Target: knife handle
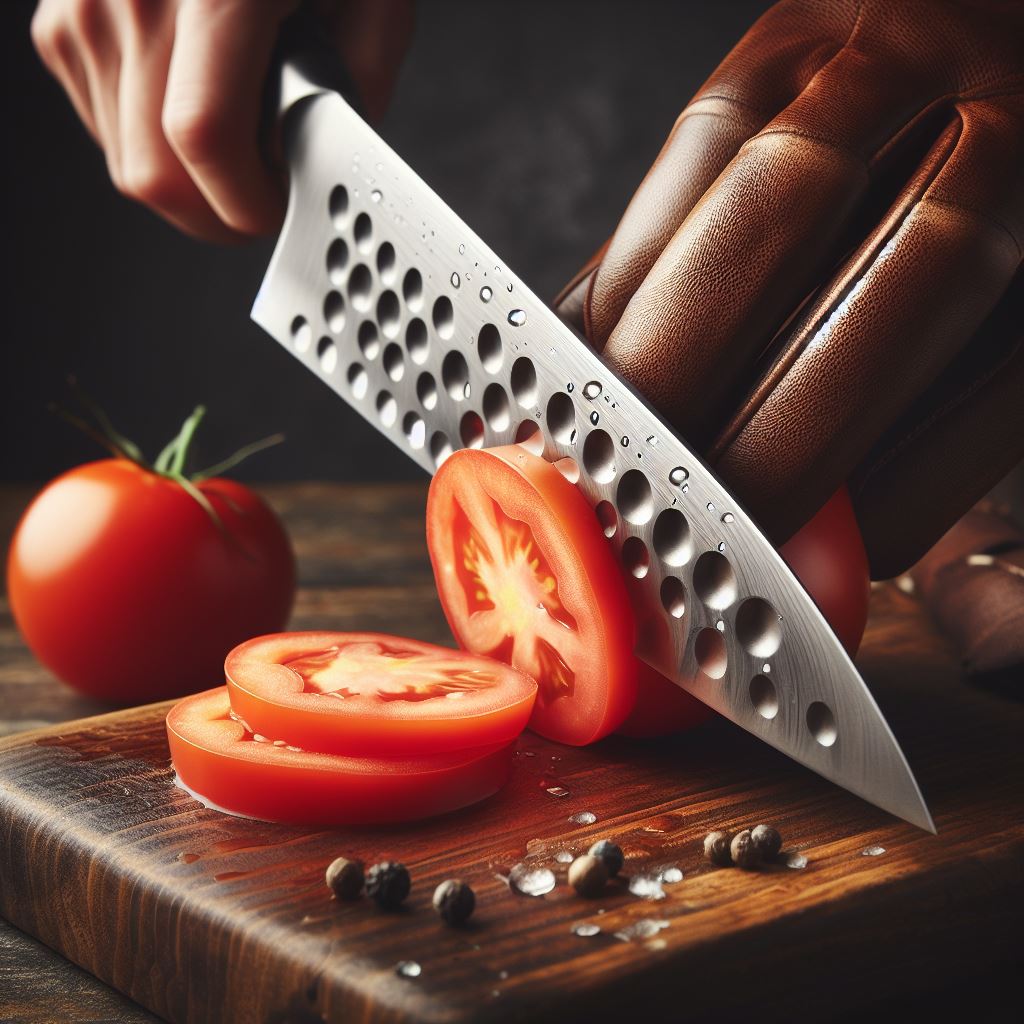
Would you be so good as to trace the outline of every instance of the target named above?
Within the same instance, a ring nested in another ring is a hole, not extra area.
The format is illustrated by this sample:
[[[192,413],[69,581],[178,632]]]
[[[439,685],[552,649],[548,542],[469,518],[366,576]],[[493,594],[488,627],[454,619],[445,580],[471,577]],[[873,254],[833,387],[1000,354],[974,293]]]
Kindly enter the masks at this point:
[[[309,3],[304,3],[283,24],[272,56],[264,92],[261,132],[261,143],[268,160],[275,166],[282,165],[280,136],[289,111],[304,100],[328,92],[338,93],[365,120],[364,107],[355,84],[336,49],[327,38],[322,21],[317,16]]]

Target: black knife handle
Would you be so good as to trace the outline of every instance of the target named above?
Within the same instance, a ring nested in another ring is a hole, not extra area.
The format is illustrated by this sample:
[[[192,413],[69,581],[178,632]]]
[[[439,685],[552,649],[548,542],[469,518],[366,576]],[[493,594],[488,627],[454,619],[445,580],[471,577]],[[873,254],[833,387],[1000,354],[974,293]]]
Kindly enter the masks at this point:
[[[322,90],[337,92],[365,119],[365,109],[357,88],[340,55],[327,37],[322,23],[308,3],[304,4],[283,23],[272,57],[264,91],[261,131],[261,141],[266,155],[273,164],[280,164],[280,135],[287,112],[282,103],[282,82],[286,67]]]

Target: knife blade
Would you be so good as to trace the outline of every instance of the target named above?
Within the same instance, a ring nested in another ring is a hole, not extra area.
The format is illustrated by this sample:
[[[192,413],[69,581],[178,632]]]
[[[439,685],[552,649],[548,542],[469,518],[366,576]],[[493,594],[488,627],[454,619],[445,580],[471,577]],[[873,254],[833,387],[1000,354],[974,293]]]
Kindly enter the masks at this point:
[[[285,221],[251,317],[407,455],[431,474],[456,448],[520,443],[565,467],[596,513],[631,582],[640,625],[637,655],[737,725],[829,780],[931,833],[935,826],[906,758],[866,684],[812,600],[741,504],[634,389],[609,369],[366,123],[340,94],[322,84],[301,60],[284,60],[276,83],[278,112],[291,183]]]

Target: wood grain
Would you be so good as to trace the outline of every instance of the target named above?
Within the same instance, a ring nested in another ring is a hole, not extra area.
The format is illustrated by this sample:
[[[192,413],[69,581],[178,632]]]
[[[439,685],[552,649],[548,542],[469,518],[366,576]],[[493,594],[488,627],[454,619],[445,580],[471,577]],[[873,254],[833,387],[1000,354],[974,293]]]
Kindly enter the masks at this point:
[[[735,1019],[756,1007],[761,1019],[842,1017],[895,997],[910,1007],[945,977],[960,983],[1021,964],[1018,921],[1024,902],[1019,877],[1024,858],[1023,707],[963,685],[946,648],[912,598],[889,585],[874,591],[872,621],[859,663],[915,767],[941,834],[929,837],[835,788],[722,721],[674,740],[643,744],[614,739],[580,751],[525,736],[510,785],[490,803],[413,828],[313,830],[254,823],[209,812],[172,785],[160,705],[11,736],[0,744],[0,914],[156,1013],[172,1021],[419,1021],[630,1019],[639,1016]],[[271,492],[296,538],[303,588],[295,615],[298,626],[390,628],[433,640],[446,639],[421,541],[423,488],[310,488]],[[580,851],[598,837],[613,837],[626,848],[630,875],[670,862],[686,874],[659,902],[641,900],[616,885],[594,902],[569,891],[555,850]],[[322,883],[323,869],[339,853],[371,860],[395,855],[409,864],[415,885],[407,910],[397,914],[333,903]],[[762,820],[774,822],[809,866],[752,873],[711,868],[700,862],[699,839],[710,828],[734,828]],[[75,706],[18,651],[4,608],[0,697],[8,724],[65,713]],[[454,874],[470,880],[478,894],[478,912],[468,929],[446,929],[428,908],[433,885]],[[554,868],[560,884],[544,898],[517,897],[498,876],[523,859]],[[614,935],[647,917],[669,923],[646,941],[623,942]],[[2,997],[0,1019],[16,1019],[33,993]],[[577,920],[599,923],[602,934],[586,940],[570,933]],[[419,979],[400,978],[393,969],[404,958],[422,963]],[[591,826],[568,821],[580,809],[598,815]],[[861,856],[871,843],[886,847],[880,857]],[[570,791],[563,799],[545,792],[553,784]],[[39,697],[8,701],[34,686]]]

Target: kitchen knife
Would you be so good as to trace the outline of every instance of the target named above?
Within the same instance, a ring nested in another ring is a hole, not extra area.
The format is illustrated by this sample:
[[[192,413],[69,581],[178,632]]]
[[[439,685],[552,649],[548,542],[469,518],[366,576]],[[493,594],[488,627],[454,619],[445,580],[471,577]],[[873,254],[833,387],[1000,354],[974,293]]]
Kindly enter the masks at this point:
[[[812,600],[741,504],[649,405],[556,316],[361,118],[339,92],[339,78],[324,75],[324,62],[306,54],[283,60],[272,84],[291,187],[285,223],[251,314],[258,324],[429,473],[458,447],[520,443],[562,465],[593,507],[631,582],[639,621],[638,655],[722,715],[817,773],[917,826],[936,831],[906,758],[865,683]]]

